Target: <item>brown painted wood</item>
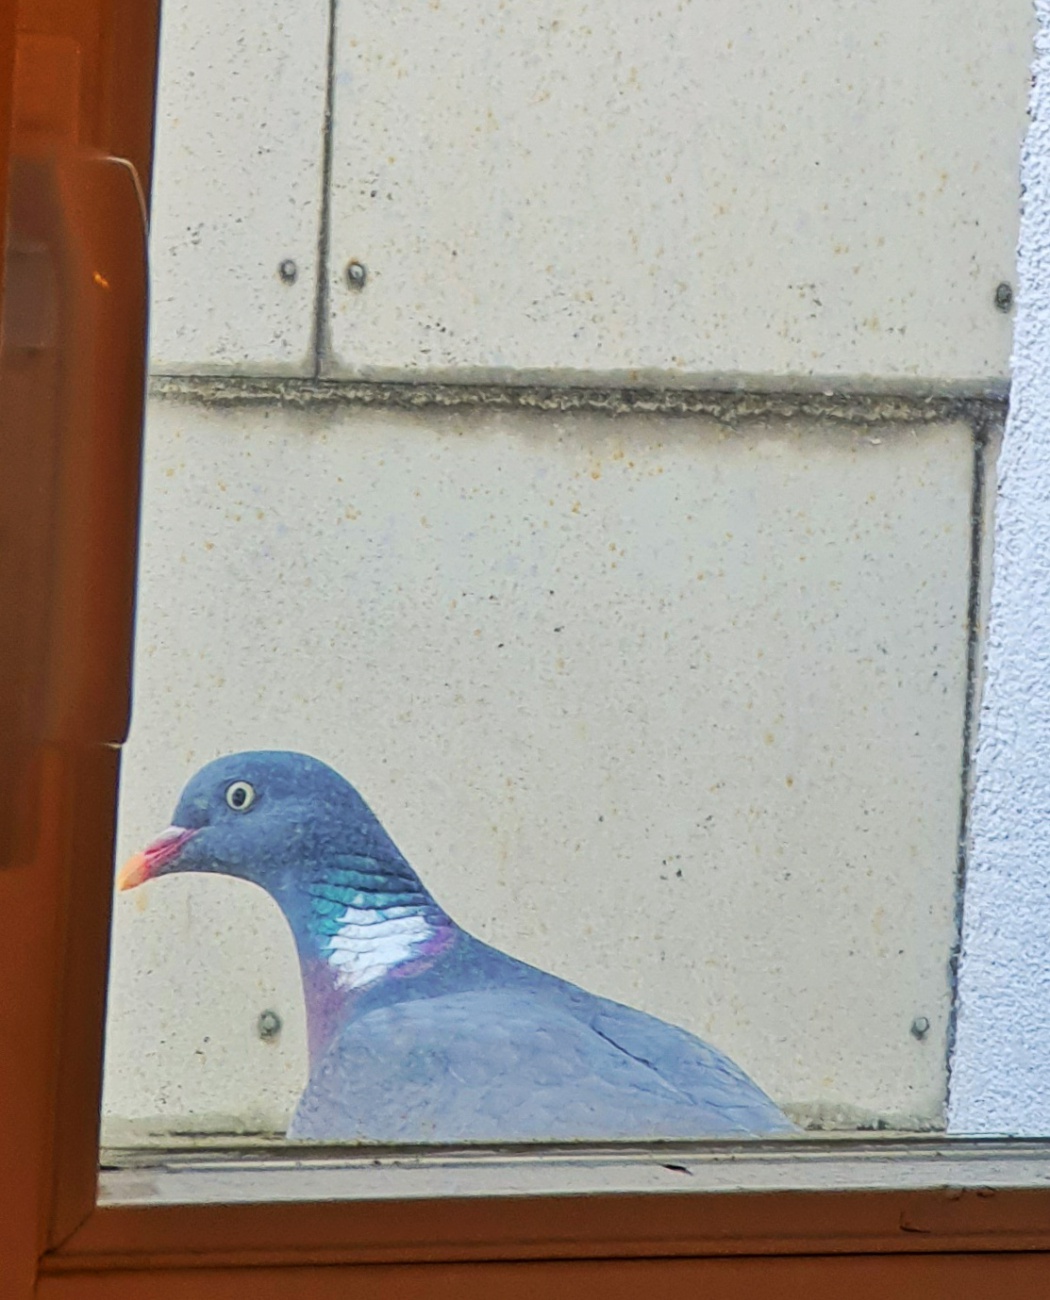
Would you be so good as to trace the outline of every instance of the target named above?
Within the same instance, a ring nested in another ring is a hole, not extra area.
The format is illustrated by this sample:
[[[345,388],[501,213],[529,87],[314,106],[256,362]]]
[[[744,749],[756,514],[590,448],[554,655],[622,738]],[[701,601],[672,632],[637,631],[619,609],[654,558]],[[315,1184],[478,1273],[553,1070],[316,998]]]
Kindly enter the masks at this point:
[[[954,1255],[919,1257],[877,1256],[641,1261],[606,1260],[589,1263],[465,1264],[436,1267],[405,1265],[391,1267],[260,1269],[237,1272],[205,1270],[70,1276],[43,1280],[38,1300],[239,1300],[250,1295],[255,1300],[420,1300],[589,1300],[636,1300],[821,1300],[954,1300],[1044,1297],[1050,1292],[1050,1256],[1044,1254]]]
[[[1044,1189],[995,1192],[934,1189],[918,1192],[849,1192],[497,1198],[100,1208],[47,1262],[48,1271],[79,1271],[92,1268],[181,1267],[191,1258],[196,1266],[244,1267],[281,1264],[360,1264],[405,1261],[461,1261],[527,1259],[857,1253],[923,1253],[959,1250],[1050,1250],[1050,1198]]]
[[[26,1063],[20,1053],[21,1045],[34,1042],[33,1014],[42,1010],[31,994],[23,1005],[12,997],[13,984],[25,971],[24,955],[9,949],[11,934],[6,919],[0,923],[0,980],[0,1040],[6,1047],[0,1054],[0,1166],[5,1171],[0,1183],[0,1271],[10,1284],[12,1295],[27,1294],[34,1278],[37,1235],[36,1199],[39,1156],[32,1134],[18,1129],[24,1116],[33,1114],[32,1079],[26,1077]],[[16,17],[14,5],[0,5],[0,213],[7,213],[12,114]],[[0,908],[12,907],[16,921],[26,906],[25,882],[16,880],[6,885],[0,880]],[[0,222],[0,297],[3,293],[6,222]],[[0,424],[4,419],[3,393],[0,389]],[[9,799],[12,793],[6,784],[0,796]],[[7,774],[0,761],[0,780]]]
[[[50,1241],[69,1233],[93,1208],[113,828],[119,743],[126,728],[145,352],[141,198],[126,166],[101,160],[116,145],[133,149],[147,165],[155,58],[156,4],[139,0],[27,0],[3,6],[0,18],[0,139],[13,258],[18,238],[25,294],[7,332],[0,376],[0,532],[4,533],[0,594],[8,634],[0,639],[0,772],[3,776],[0,857],[0,1295],[16,1300],[30,1296],[39,1255]],[[51,272],[61,291],[50,298],[33,278],[33,244],[40,236],[52,251]],[[48,304],[36,321],[29,310],[35,300]],[[123,29],[138,34],[132,50]],[[127,121],[123,137],[111,125]]]
[[[0,6],[0,161],[3,165],[0,169],[0,211],[7,211],[8,164],[10,149],[10,138],[12,118],[12,100],[17,11],[12,5]],[[3,288],[3,256],[6,234],[6,228],[0,224],[0,294]]]

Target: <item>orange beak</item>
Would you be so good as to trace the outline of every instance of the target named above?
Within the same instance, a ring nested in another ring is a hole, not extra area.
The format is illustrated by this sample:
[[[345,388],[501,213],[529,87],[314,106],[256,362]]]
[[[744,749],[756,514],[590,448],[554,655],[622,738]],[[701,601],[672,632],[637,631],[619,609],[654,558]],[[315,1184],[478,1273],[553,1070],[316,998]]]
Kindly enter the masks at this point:
[[[176,857],[183,846],[196,834],[198,830],[172,826],[163,832],[143,850],[131,856],[117,874],[116,885],[118,891],[129,890],[157,876]]]
[[[116,881],[116,887],[118,891],[123,891],[133,888],[149,879],[148,860],[145,851],[139,851],[127,860],[119,870]]]

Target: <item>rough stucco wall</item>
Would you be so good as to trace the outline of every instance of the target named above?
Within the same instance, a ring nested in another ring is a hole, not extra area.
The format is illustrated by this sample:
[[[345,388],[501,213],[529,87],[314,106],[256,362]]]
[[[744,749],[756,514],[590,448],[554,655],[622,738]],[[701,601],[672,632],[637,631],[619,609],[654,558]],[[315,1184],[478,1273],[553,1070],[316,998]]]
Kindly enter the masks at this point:
[[[958,997],[956,1045],[952,1064],[949,1127],[956,1132],[1050,1134],[1050,500],[1050,122],[1050,3],[1040,0],[1030,126],[1022,160],[1023,201],[1011,411],[999,461],[995,552],[984,697],[980,720]]]

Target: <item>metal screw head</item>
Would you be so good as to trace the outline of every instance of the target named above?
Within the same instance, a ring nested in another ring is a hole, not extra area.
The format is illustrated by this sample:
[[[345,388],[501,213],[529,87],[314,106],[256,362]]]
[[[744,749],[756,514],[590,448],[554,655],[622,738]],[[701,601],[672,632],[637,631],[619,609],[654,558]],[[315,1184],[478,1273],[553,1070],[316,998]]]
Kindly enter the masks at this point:
[[[351,260],[348,264],[346,270],[346,275],[348,286],[352,289],[359,290],[364,287],[367,279],[367,271],[365,266],[360,262],[356,260]]]
[[[279,1015],[272,1010],[267,1009],[260,1014],[257,1021],[257,1034],[264,1041],[273,1041],[280,1034],[282,1027],[282,1021]]]
[[[929,1019],[924,1016],[917,1016],[913,1021],[910,1027],[910,1031],[913,1036],[920,1041],[924,1039],[930,1031],[931,1025]]]
[[[291,284],[296,281],[298,273],[298,268],[296,263],[293,259],[287,258],[280,262],[278,269],[278,273],[281,280],[287,284]]]
[[[1004,313],[1010,312],[1012,308],[1014,299],[1014,292],[1011,284],[1005,281],[999,283],[995,289],[994,300],[995,305],[998,310]]]

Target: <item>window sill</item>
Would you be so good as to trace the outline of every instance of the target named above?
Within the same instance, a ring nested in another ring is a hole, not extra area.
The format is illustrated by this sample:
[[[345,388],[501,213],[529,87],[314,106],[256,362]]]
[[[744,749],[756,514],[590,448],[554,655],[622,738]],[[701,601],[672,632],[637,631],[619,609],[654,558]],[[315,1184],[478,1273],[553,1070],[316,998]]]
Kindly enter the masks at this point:
[[[1050,1142],[998,1139],[952,1139],[943,1137],[791,1138],[748,1142],[668,1143],[644,1148],[613,1145],[436,1149],[370,1147],[364,1150],[285,1143],[249,1148],[104,1151],[98,1205],[113,1206],[319,1201],[394,1201],[452,1197],[463,1198],[756,1193],[917,1190],[942,1188],[995,1190],[1050,1187]]]
[[[887,1137],[880,1139],[792,1139],[751,1144],[673,1144],[645,1151],[590,1147],[585,1150],[430,1152],[371,1149],[367,1154],[299,1147],[282,1150],[110,1153],[100,1177],[98,1209],[43,1265],[51,1274],[119,1269],[519,1260],[1049,1250],[1050,1246],[1050,1142]]]

